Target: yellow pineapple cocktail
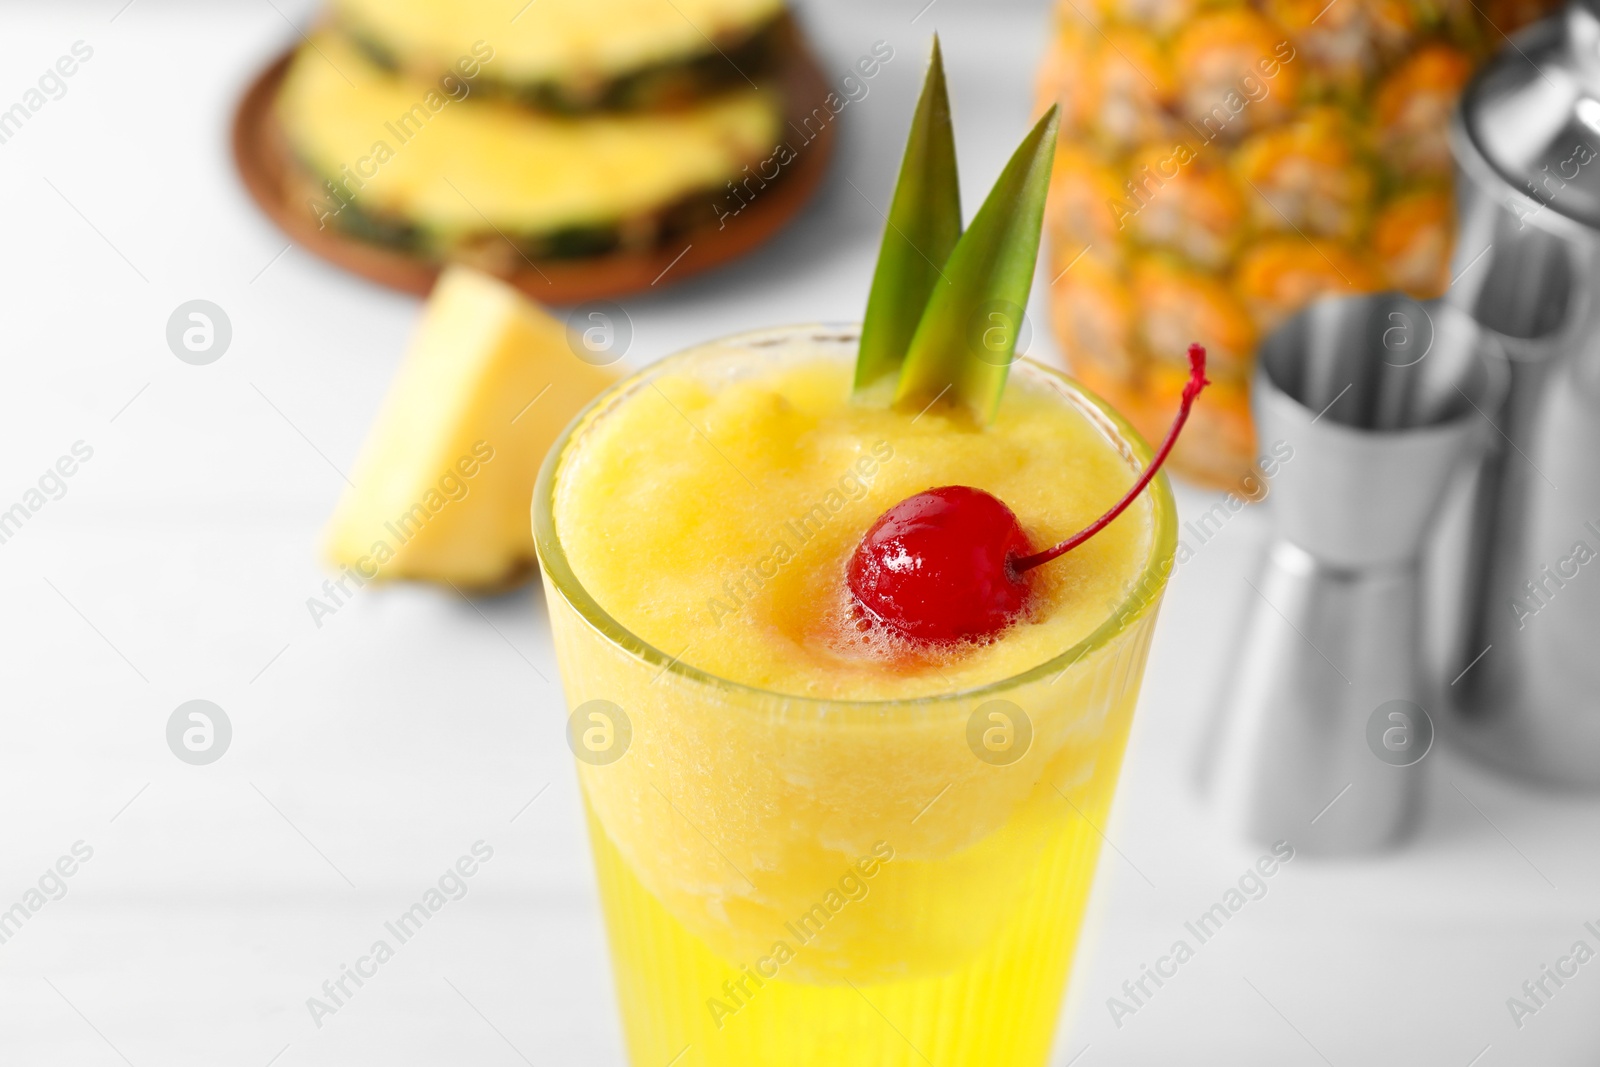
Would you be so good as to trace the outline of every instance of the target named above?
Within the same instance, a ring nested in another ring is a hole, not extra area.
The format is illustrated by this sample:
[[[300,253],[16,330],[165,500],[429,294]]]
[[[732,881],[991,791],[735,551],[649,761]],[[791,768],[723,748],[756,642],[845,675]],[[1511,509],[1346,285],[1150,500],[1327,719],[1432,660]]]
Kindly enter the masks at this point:
[[[949,483],[984,488],[1009,504],[1036,545],[1057,542],[1118,499],[1150,458],[1146,445],[1114,414],[1059,374],[1024,360],[1014,366],[995,420],[982,428],[950,406],[913,411],[849,399],[856,329],[803,326],[745,334],[670,357],[606,392],[553,447],[534,497],[535,534],[582,783],[630,1057],[635,1067],[1039,1065],[1046,1061],[1175,539],[1174,507],[1164,476],[1101,535],[1037,573],[1036,609],[994,641],[937,654],[892,654],[852,623],[844,562],[878,514],[911,494]]]

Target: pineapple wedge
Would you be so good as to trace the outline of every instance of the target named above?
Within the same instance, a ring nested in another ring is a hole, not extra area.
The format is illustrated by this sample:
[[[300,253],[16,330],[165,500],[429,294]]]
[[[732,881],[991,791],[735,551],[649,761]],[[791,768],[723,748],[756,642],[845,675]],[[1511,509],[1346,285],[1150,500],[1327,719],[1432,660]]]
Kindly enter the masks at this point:
[[[442,274],[426,306],[422,320],[357,463],[352,486],[345,494],[327,531],[327,556],[359,583],[375,578],[422,579],[482,589],[507,586],[530,571],[536,557],[529,516],[536,474],[550,445],[578,410],[619,377],[616,371],[579,359],[569,341],[566,327],[506,284],[469,268],[451,267]]]

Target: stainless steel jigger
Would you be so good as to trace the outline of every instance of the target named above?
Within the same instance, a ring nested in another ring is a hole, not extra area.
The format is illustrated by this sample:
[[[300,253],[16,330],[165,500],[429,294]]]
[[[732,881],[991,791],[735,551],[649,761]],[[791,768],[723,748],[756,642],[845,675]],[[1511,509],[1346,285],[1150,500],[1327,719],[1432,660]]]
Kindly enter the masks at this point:
[[[1419,801],[1422,766],[1433,735],[1422,635],[1421,555],[1426,537],[1456,467],[1482,446],[1487,426],[1479,413],[1503,388],[1500,364],[1481,350],[1481,334],[1470,316],[1443,305],[1384,294],[1316,302],[1273,334],[1261,349],[1253,399],[1262,446],[1293,449],[1274,479],[1270,508],[1278,530],[1252,590],[1202,761],[1202,785],[1229,824],[1261,843],[1286,840],[1309,852],[1353,852],[1383,847],[1405,835]]]

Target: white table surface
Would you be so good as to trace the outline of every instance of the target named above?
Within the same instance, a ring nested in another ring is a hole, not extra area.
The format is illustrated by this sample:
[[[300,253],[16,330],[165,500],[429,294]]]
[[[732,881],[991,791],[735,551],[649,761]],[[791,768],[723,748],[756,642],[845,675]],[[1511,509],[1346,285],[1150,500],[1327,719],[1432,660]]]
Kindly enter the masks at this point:
[[[418,303],[345,276],[292,247],[252,207],[232,173],[224,142],[231,105],[251,73],[313,17],[309,4],[267,0],[211,4],[119,0],[0,9],[0,108],[80,39],[95,55],[0,152],[4,221],[0,508],[7,507],[79,439],[95,454],[0,553],[0,910],[81,839],[94,855],[0,950],[0,1062],[3,1066],[622,1064],[621,1045],[558,687],[540,599],[532,590],[476,603],[428,588],[367,589],[318,629],[304,606],[325,578],[313,548],[417,315]],[[1514,1026],[1505,1000],[1600,921],[1600,801],[1537,794],[1436,751],[1426,824],[1406,850],[1357,863],[1298,859],[1136,1015],[1115,1026],[1105,1002],[1228,888],[1258,853],[1210,822],[1188,786],[1190,761],[1269,520],[1256,508],[1234,520],[1175,575],[1152,659],[1055,1061],[1059,1064],[1594,1064],[1600,1057],[1600,961],[1587,964],[1539,1014]],[[967,190],[985,189],[1025,127],[1043,8],[954,0],[889,2],[830,0],[804,8],[829,69],[840,72],[882,38],[897,56],[845,115],[838,169],[804,222],[738,267],[630,302],[638,363],[716,334],[777,322],[858,317],[881,224],[890,188],[930,29],[945,37]],[[319,1029],[304,1004],[477,839],[496,852],[454,902]],[[221,304],[234,324],[232,349],[210,367],[180,364],[163,342],[167,315],[195,296]],[[192,697],[221,704],[236,731],[225,758],[204,768],[178,762],[164,744],[167,716]],[[1034,350],[1052,351],[1042,320]],[[1186,510],[1210,502],[1185,490]]]

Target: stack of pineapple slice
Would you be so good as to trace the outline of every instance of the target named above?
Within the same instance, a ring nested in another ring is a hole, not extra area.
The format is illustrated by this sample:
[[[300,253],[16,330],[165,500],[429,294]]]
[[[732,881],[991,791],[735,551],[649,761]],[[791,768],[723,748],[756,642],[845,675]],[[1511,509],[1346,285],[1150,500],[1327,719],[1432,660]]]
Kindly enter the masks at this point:
[[[1188,375],[1183,355],[1190,340],[1208,347],[1213,388],[1173,458],[1179,469],[1200,481],[1232,488],[1249,472],[1256,449],[1247,403],[1255,346],[1272,329],[1315,296],[1395,287],[1425,298],[1446,288],[1453,226],[1447,119],[1474,65],[1551,0],[1515,0],[1499,6],[1447,0],[1061,0],[1039,87],[1040,107],[1061,106],[1061,135],[1047,220],[1053,323],[1074,372],[1120,408],[1147,436],[1160,435]]]
[[[783,176],[768,160],[782,136],[784,72],[797,53],[798,39],[784,0],[333,0],[328,24],[308,37],[291,61],[276,102],[276,119],[295,169],[296,199],[317,225],[429,260],[469,263],[502,276],[543,261],[655,252],[716,224],[730,185],[769,163],[768,181]]]

